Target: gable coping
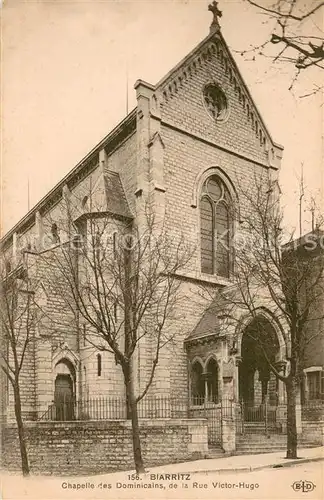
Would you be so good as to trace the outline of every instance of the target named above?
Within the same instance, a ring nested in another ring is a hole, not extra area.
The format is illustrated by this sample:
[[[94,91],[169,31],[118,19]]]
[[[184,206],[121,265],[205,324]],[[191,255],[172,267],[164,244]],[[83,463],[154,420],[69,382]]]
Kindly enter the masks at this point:
[[[263,145],[267,152],[270,148],[270,144],[282,150],[283,146],[274,141],[263,119],[234,59],[220,31],[211,33],[203,40],[173,68],[152,88],[160,92],[164,100],[167,100],[175,95],[182,83],[192,76],[196,71],[212,57],[216,55],[220,58],[221,64],[225,65],[225,73],[229,75],[230,81],[234,86],[235,91],[239,94],[239,100],[247,114],[255,134],[260,140],[260,145]]]

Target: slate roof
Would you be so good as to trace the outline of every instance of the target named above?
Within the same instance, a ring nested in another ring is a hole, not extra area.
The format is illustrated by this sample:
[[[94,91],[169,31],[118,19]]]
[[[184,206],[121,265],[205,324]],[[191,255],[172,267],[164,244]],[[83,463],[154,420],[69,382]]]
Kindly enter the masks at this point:
[[[107,207],[107,211],[123,217],[130,218],[134,218],[129,208],[125,193],[122,185],[120,177],[118,173],[109,171],[104,174],[104,184],[106,197]]]
[[[69,188],[71,184],[87,167],[89,163],[95,155],[98,159],[96,165],[100,161],[98,156],[100,149],[105,148],[107,152],[112,151],[127,137],[136,129],[136,118],[137,106],[103,139],[65,176],[20,220],[5,234],[1,238],[1,243],[4,244],[8,243],[14,232],[19,231],[25,226],[29,227],[30,224],[34,224],[35,213],[44,209],[53,198],[62,192],[62,187],[66,184]],[[127,204],[129,216],[132,217]],[[124,192],[121,185],[121,192]]]
[[[209,308],[205,310],[203,315],[193,330],[185,340],[188,341],[202,337],[215,334],[219,334],[220,329],[219,324],[219,319],[216,314],[214,310]]]

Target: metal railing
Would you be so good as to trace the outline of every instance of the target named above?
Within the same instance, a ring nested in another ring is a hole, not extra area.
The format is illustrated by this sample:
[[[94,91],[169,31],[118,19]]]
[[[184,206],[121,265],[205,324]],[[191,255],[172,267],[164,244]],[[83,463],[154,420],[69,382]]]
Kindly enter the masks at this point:
[[[301,408],[302,420],[307,421],[315,421],[324,420],[324,400],[318,399],[310,399],[308,400],[303,402],[301,406]]]
[[[248,432],[252,433],[255,432],[262,432],[267,433],[271,431],[281,431],[282,427],[282,423],[277,414],[277,407],[270,405],[268,401],[257,405],[242,401],[236,404],[235,415],[237,432],[241,434]]]
[[[217,419],[219,419],[233,416],[233,408],[232,401],[223,400],[218,402],[208,401],[204,399],[192,401],[185,397],[176,397],[158,396],[156,397],[146,397],[139,401],[137,407],[139,418],[155,419],[160,418],[212,418],[217,415]],[[76,401],[58,402],[52,402],[43,414],[38,418],[39,420],[56,421],[91,420],[122,420],[127,418],[127,406],[124,398],[110,397],[97,397]]]

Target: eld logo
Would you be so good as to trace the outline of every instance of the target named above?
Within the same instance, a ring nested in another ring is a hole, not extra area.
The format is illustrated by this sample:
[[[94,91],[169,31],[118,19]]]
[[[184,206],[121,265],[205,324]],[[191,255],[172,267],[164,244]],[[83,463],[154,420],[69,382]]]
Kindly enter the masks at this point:
[[[292,485],[293,490],[299,492],[309,492],[313,491],[316,486],[315,484],[310,481],[307,481],[301,480],[299,481],[295,481]]]

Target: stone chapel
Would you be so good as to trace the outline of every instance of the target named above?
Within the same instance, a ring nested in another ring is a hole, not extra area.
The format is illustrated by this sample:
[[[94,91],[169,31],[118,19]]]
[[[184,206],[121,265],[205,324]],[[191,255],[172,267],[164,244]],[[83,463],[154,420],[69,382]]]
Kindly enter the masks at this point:
[[[248,189],[254,176],[278,178],[284,148],[274,141],[263,120],[223,37],[219,20],[221,14],[215,1],[209,7],[213,18],[208,35],[156,84],[138,79],[134,85],[138,105],[68,173],[1,241],[6,252],[14,252],[21,240],[29,242],[24,250],[37,262],[39,249],[38,243],[47,233],[54,244],[59,242],[60,223],[59,218],[60,204],[73,193],[78,193],[82,213],[76,222],[87,232],[87,223],[94,214],[85,193],[90,183],[97,208],[116,226],[138,220],[139,208],[146,196],[150,195],[169,235],[175,234],[180,227],[186,240],[197,247],[191,265],[179,278],[186,284],[188,300],[183,311],[182,336],[177,336],[172,348],[161,355],[151,392],[155,396],[186,399],[195,416],[206,403],[217,407],[222,401],[243,402],[252,412],[267,400],[275,413],[284,401],[284,387],[272,375],[262,361],[259,351],[247,333],[256,327],[251,317],[243,317],[233,343],[233,334],[222,330],[222,318],[199,305],[196,297],[202,284],[212,288],[224,288],[231,285],[231,276],[235,262],[231,250],[214,244],[215,231],[239,231],[239,222],[230,217],[232,203],[240,204],[237,186]],[[21,393],[25,418],[38,420],[62,397],[77,401],[93,397],[125,397],[125,390],[121,371],[111,353],[91,350],[82,337],[86,326],[63,308],[60,299],[44,288],[42,303],[49,316],[55,318],[57,327],[54,335],[40,328],[35,329],[35,347],[27,353]],[[286,349],[284,337],[284,326],[262,302],[261,296],[259,322],[266,335],[273,338],[274,360],[284,366]],[[147,361],[148,349],[140,346],[136,374],[138,386]],[[9,386],[5,407],[7,418],[12,414],[13,397]],[[176,324],[169,327],[176,329],[180,326]],[[71,412],[65,418],[74,418]]]

